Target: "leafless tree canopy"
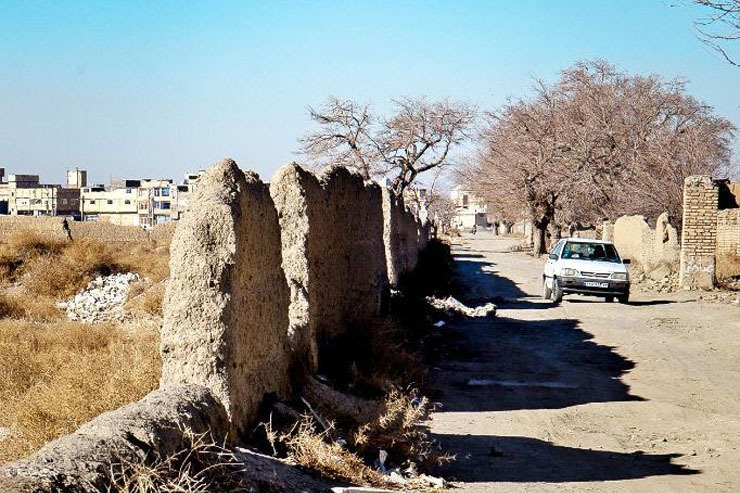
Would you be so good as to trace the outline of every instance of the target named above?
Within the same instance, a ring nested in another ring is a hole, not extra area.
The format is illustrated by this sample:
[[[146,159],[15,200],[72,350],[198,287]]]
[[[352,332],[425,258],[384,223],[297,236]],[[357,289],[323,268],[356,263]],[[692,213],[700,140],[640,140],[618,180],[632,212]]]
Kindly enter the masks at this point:
[[[465,180],[498,211],[512,219],[525,217],[532,220],[537,231],[536,246],[540,253],[544,247],[545,228],[553,224],[563,226],[577,222],[593,222],[627,213],[638,213],[654,216],[665,210],[677,218],[681,216],[682,188],[685,177],[692,174],[725,175],[731,168],[731,144],[734,128],[730,122],[713,114],[713,110],[685,93],[685,84],[681,81],[665,81],[656,76],[629,75],[600,60],[577,64],[562,72],[559,80],[552,85],[537,81],[532,98],[510,102],[499,111],[488,114],[488,125],[482,136],[482,151],[474,165],[465,170]]]
[[[705,7],[707,15],[695,20],[694,25],[700,39],[718,53],[732,65],[740,66],[740,60],[730,52],[730,44],[740,42],[740,0],[694,0],[695,4]]]
[[[317,130],[305,136],[300,142],[303,153],[316,165],[340,164],[355,168],[366,178],[373,176],[387,176],[391,178],[394,190],[399,193],[415,181],[419,175],[427,171],[449,165],[451,150],[468,138],[468,132],[475,118],[475,110],[466,104],[447,101],[429,102],[422,98],[417,99],[405,98],[393,101],[394,113],[389,119],[374,119],[368,105],[362,105],[350,100],[331,99],[319,109],[309,108],[311,118],[318,126]]]

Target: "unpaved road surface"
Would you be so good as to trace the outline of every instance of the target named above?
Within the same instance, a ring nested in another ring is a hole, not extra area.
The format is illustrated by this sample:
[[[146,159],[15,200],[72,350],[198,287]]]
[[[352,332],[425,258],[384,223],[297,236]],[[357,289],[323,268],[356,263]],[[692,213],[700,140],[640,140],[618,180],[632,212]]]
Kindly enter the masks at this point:
[[[466,303],[475,304],[501,297],[497,318],[490,320],[465,319],[451,325],[450,341],[432,375],[433,397],[444,405],[431,421],[432,433],[458,460],[438,471],[466,491],[740,491],[740,307],[696,302],[692,293],[634,296],[634,303],[628,306],[588,297],[568,295],[559,307],[539,298],[543,261],[508,251],[514,240],[479,235],[464,238],[453,249]]]

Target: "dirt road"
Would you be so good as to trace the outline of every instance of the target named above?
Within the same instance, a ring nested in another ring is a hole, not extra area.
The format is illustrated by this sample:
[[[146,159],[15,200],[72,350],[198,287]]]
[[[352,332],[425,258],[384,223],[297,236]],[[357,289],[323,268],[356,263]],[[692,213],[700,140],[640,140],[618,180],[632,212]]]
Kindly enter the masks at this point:
[[[539,298],[542,262],[521,253],[507,253],[514,240],[478,235],[466,238],[454,247],[460,280],[465,287],[465,301],[474,304],[500,297],[498,318],[484,321],[464,320],[452,326],[453,336],[444,358],[432,374],[433,397],[444,405],[432,419],[431,430],[443,446],[457,455],[457,460],[440,471],[466,491],[738,491],[740,480],[740,307],[695,302],[693,293],[634,296],[634,303],[626,306],[589,297],[569,296],[559,307]]]

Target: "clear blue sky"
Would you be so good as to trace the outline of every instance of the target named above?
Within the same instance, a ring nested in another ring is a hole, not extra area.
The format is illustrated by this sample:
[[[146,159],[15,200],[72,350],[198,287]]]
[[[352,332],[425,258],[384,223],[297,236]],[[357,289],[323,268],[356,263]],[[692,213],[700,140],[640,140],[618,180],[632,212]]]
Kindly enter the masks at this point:
[[[552,79],[562,69],[581,59],[602,57],[629,71],[686,77],[690,82],[689,91],[740,127],[740,70],[722,62],[693,37],[691,20],[697,13],[688,7],[670,8],[676,0],[502,1],[292,1],[288,2],[146,1],[0,1],[0,165],[12,172],[37,172],[46,181],[61,182],[65,167],[86,167],[96,183],[111,177],[163,176],[179,179],[185,171],[200,168],[223,156],[232,156],[244,167],[255,169],[266,179],[283,163],[295,158],[296,141],[309,127],[305,107],[319,104],[329,95],[367,100],[383,108],[391,97],[425,95],[431,98],[467,99],[485,109],[498,107],[509,96],[525,96],[534,76]]]

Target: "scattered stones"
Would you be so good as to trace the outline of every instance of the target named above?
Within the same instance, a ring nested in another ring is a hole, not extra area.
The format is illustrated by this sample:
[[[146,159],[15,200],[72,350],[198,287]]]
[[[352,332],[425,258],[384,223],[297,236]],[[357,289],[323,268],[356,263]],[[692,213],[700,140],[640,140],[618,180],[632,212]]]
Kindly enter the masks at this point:
[[[10,429],[2,427],[0,427],[0,441],[1,441],[10,437],[11,436],[11,432]]]
[[[679,290],[679,278],[678,273],[673,271],[668,265],[661,265],[647,272],[633,272],[631,276],[632,280],[632,286],[635,291],[666,293],[673,292]]]
[[[100,276],[91,281],[86,288],[71,300],[59,303],[58,307],[65,310],[69,319],[86,323],[94,323],[104,321],[123,320],[123,307],[127,299],[130,289],[130,283],[141,280],[140,275],[133,273],[126,273],[107,276]]]
[[[469,317],[494,317],[497,309],[496,305],[490,302],[480,306],[473,308],[468,307],[450,295],[448,298],[440,299],[433,297],[427,297],[427,302],[434,308],[445,311],[449,314],[460,314]]]

